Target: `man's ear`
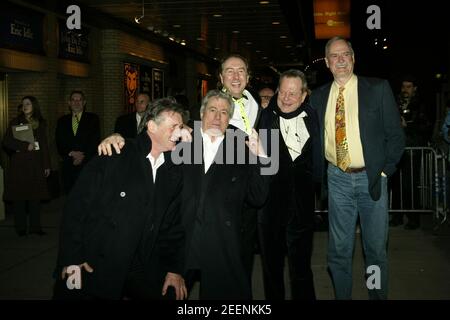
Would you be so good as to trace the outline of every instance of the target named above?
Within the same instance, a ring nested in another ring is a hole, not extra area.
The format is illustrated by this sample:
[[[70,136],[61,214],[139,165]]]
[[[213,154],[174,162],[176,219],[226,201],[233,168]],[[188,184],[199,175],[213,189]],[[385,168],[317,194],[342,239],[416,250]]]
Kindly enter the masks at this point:
[[[327,58],[325,58],[325,62],[328,69],[329,67],[329,62]]]
[[[147,130],[150,132],[154,133],[157,129],[157,125],[153,120],[149,120],[147,124]]]

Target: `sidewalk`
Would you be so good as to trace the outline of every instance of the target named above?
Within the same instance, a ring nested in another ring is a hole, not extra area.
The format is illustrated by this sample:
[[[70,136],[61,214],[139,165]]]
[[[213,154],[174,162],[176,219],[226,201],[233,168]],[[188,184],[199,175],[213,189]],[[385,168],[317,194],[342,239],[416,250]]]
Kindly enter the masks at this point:
[[[448,274],[450,267],[450,228],[446,225],[442,226],[437,235],[433,235],[431,231],[431,216],[423,216],[422,223],[422,229],[410,231],[405,230],[401,227],[390,228],[389,255],[390,266],[389,293],[390,299],[411,300],[409,299],[431,300],[450,299],[450,278]],[[42,224],[47,235],[41,237],[36,235],[19,238],[14,231],[12,218],[9,214],[5,221],[0,222],[0,299],[50,299],[52,292],[52,273],[56,258],[59,220],[64,199],[60,198],[43,205]],[[326,269],[326,258],[327,232],[315,232],[312,266],[315,279],[316,295],[319,300],[334,299],[332,284]],[[353,274],[354,278],[353,299],[367,299],[368,295],[365,286],[364,270],[362,252],[359,233],[357,236]],[[260,258],[257,254],[253,277],[254,299],[264,299]],[[195,291],[191,298],[195,300]]]

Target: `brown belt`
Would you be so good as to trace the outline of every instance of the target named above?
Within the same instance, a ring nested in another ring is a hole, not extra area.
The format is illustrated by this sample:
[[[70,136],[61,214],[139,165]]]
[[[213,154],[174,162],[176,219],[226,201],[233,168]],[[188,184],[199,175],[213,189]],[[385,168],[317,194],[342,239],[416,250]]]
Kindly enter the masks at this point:
[[[348,168],[344,171],[347,173],[359,173],[364,171],[367,169],[364,167],[360,167],[362,168]]]

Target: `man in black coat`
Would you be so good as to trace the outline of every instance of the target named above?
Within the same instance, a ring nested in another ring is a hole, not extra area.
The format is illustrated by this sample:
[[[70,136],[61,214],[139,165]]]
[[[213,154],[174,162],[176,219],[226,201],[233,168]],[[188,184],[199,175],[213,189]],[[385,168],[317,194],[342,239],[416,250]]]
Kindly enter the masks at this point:
[[[201,108],[201,129],[196,122],[192,144],[180,144],[172,154],[177,163],[183,163],[183,186],[181,203],[182,213],[182,221],[186,234],[185,261],[185,277],[189,288],[196,280],[200,280],[200,299],[252,299],[251,282],[248,275],[245,262],[247,257],[242,242],[242,230],[248,206],[261,207],[267,199],[270,180],[270,175],[269,159],[262,161],[265,165],[260,164],[255,155],[265,156],[255,129],[245,142],[245,133],[228,125],[233,112],[233,102],[230,94],[217,90],[212,90],[204,97]],[[109,148],[116,143],[121,144],[120,140],[108,138],[102,142],[100,149]],[[244,147],[247,142],[248,148]]]
[[[388,203],[387,180],[394,172],[404,150],[405,140],[395,99],[387,80],[356,76],[353,72],[355,56],[350,42],[341,37],[334,37],[327,42],[325,49],[326,63],[333,75],[334,81],[314,90],[310,99],[310,104],[317,109],[320,127],[321,153],[328,163],[327,171],[329,220],[328,264],[337,299],[351,299],[352,287],[352,264],[356,222],[359,215],[367,271],[369,295],[370,299],[386,299],[388,292],[388,266],[387,255],[388,225]]]
[[[312,247],[314,224],[315,186],[320,184],[321,159],[320,155],[319,126],[316,112],[304,101],[308,93],[308,89],[305,75],[299,70],[292,69],[281,73],[278,91],[267,108],[263,110],[260,121],[260,129],[279,129],[280,133],[278,142],[279,148],[270,152],[279,152],[279,171],[272,179],[268,201],[259,213],[258,224],[261,255],[263,267],[265,297],[269,300],[285,300],[284,271],[285,257],[287,253],[289,265],[289,274],[292,299],[315,300],[315,293],[311,265]]]
[[[114,132],[119,134],[125,138],[135,138],[138,133],[138,129],[142,119],[142,117],[149,106],[150,99],[148,95],[144,93],[140,93],[137,97],[135,104],[135,112],[134,112],[120,116],[116,119],[115,127]]]
[[[86,100],[82,91],[73,91],[70,96],[69,104],[71,113],[58,118],[55,135],[57,150],[62,159],[62,179],[65,192],[69,193],[72,187],[85,164],[95,155],[97,145],[100,140],[100,128],[98,115],[85,111]]]
[[[183,108],[176,103],[160,105],[156,104],[152,111],[148,112],[146,130],[134,140],[129,140],[119,156],[107,157],[97,157],[86,166],[68,197],[63,216],[60,234],[60,242],[56,272],[58,279],[55,289],[55,298],[69,298],[74,295],[78,298],[118,299],[123,297],[134,298],[161,298],[170,286],[174,287],[177,299],[182,299],[187,293],[181,276],[183,265],[184,234],[181,224],[179,202],[182,183],[181,167],[172,162],[169,154],[165,153],[175,147],[176,133],[182,125]],[[83,271],[82,280],[82,288],[74,294],[67,289],[65,280],[68,266],[78,266]]]

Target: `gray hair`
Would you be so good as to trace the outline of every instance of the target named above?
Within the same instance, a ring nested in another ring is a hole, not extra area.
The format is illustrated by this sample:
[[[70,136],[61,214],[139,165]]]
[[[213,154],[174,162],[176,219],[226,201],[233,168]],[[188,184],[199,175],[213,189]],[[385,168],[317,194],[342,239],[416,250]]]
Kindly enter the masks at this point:
[[[180,114],[182,118],[184,123],[187,116],[185,111],[183,107],[174,100],[176,99],[170,98],[164,98],[158,99],[151,103],[149,108],[145,112],[142,117],[140,124],[139,123],[138,133],[142,132],[146,128],[149,121],[152,120],[157,124],[160,124],[164,119],[163,113],[166,112],[172,113],[176,113]]]
[[[336,36],[328,40],[325,46],[325,57],[327,57],[329,52],[329,48],[334,42],[339,41],[345,41],[348,46],[352,55],[354,55],[354,52],[351,44],[348,40],[343,37],[339,36]]]
[[[231,118],[234,112],[234,103],[232,98],[230,94],[226,92],[224,92],[220,90],[215,89],[208,91],[208,92],[205,96],[202,101],[202,104],[200,110],[200,115],[202,115],[203,114],[208,103],[211,98],[216,98],[226,100],[229,105],[228,113],[230,118]]]

